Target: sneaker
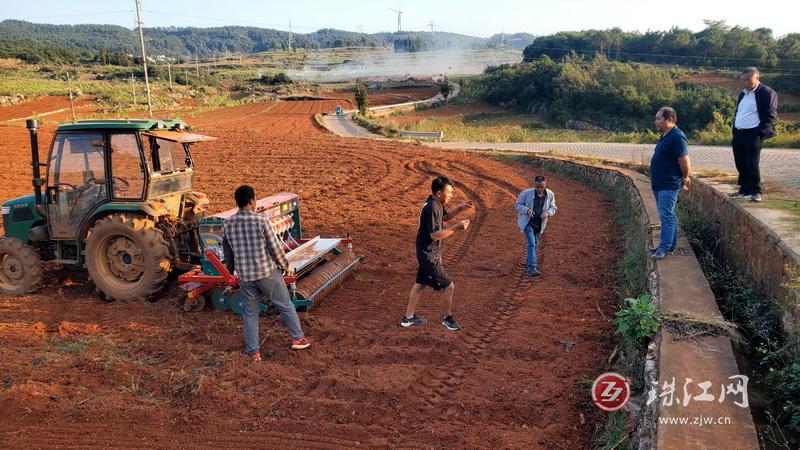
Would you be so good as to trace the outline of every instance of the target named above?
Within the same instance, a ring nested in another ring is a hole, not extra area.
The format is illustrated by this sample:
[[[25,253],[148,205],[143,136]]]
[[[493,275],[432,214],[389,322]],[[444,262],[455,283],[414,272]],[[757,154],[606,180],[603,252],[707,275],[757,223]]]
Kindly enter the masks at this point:
[[[655,246],[657,247],[651,247],[649,250],[650,253],[653,254],[659,249],[659,246]],[[668,254],[672,253],[676,251],[676,247],[672,247],[665,252]]]
[[[739,192],[733,193],[728,196],[732,199],[740,199],[748,196],[748,195],[740,191]]]
[[[533,277],[536,277],[542,275],[542,274],[537,268],[533,268],[528,270],[528,274]]]
[[[445,316],[442,321],[442,324],[449,330],[453,331],[457,331],[461,329],[461,326],[456,321],[451,314],[450,316]]]
[[[666,253],[664,250],[658,249],[652,254],[652,258],[655,260],[660,260],[666,257]]]
[[[750,196],[750,200],[754,202],[762,202],[762,195],[757,193],[758,194],[753,194]]]
[[[256,352],[249,354],[248,353],[248,358],[249,358],[251,362],[258,362],[262,361],[262,356],[260,351],[256,351]]]
[[[415,315],[410,318],[408,318],[404,316],[401,322],[401,326],[404,327],[409,327],[413,325],[422,325],[427,323],[427,320],[422,317]]]
[[[291,344],[291,348],[294,350],[299,350],[308,348],[311,344],[311,340],[304,336],[296,339],[292,339]]]

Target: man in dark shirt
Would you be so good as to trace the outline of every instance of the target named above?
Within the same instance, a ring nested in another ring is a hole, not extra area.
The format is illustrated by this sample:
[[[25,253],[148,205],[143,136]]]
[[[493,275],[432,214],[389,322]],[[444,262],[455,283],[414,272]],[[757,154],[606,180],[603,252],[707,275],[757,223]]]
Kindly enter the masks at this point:
[[[452,212],[448,212],[444,207],[451,199],[453,194],[453,183],[447,176],[439,176],[433,180],[431,187],[432,195],[428,197],[420,213],[419,227],[416,239],[416,254],[419,265],[416,277],[416,281],[411,291],[405,315],[401,322],[401,326],[406,327],[427,323],[425,319],[414,314],[415,308],[425,288],[430,287],[441,292],[441,297],[447,311],[441,323],[450,330],[456,331],[462,328],[452,316],[452,298],[454,290],[454,284],[442,265],[442,240],[450,236],[457,230],[466,230],[469,226],[470,221],[465,219],[445,228],[442,223],[451,219],[461,212],[472,207],[472,201],[466,201]]]
[[[662,107],[655,115],[655,127],[662,134],[656,146],[650,164],[650,177],[660,221],[660,245],[651,249],[653,258],[657,260],[663,258],[670,252],[674,251],[677,245],[678,227],[675,211],[679,189],[688,190],[691,184],[690,173],[690,161],[688,155],[688,143],[685,135],[676,125],[677,116],[675,110],[669,107]]]

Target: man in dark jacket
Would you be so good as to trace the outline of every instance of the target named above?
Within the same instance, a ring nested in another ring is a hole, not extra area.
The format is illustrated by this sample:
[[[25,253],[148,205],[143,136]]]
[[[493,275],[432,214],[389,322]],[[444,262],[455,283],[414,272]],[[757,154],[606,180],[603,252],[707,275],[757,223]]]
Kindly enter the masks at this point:
[[[758,202],[762,201],[759,164],[762,145],[763,140],[776,136],[775,123],[777,115],[777,95],[772,89],[760,82],[760,72],[754,67],[749,67],[742,72],[741,78],[744,88],[738,98],[733,127],[733,136],[732,145],[736,168],[739,175],[738,181],[739,191],[731,195],[732,198],[743,198],[749,196],[752,201]]]

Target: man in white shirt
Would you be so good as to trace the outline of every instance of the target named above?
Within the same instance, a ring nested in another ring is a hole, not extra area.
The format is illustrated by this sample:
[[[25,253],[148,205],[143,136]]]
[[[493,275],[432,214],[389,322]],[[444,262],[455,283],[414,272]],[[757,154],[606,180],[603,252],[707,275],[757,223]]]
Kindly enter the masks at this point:
[[[777,95],[772,89],[760,82],[760,73],[755,67],[749,67],[742,72],[741,77],[744,89],[739,96],[734,120],[732,145],[735,163],[739,176],[738,180],[739,190],[730,197],[738,199],[748,197],[753,201],[758,202],[762,201],[759,164],[763,140],[775,136],[775,122],[777,115]]]

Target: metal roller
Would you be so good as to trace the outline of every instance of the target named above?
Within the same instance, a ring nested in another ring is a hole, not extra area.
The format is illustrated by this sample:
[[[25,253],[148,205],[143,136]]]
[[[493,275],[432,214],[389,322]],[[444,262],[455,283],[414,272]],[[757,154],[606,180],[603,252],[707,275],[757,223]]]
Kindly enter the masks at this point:
[[[317,268],[297,282],[296,289],[296,293],[298,297],[314,302],[318,301],[341,284],[355,269],[356,265],[361,262],[361,258],[348,249]]]

